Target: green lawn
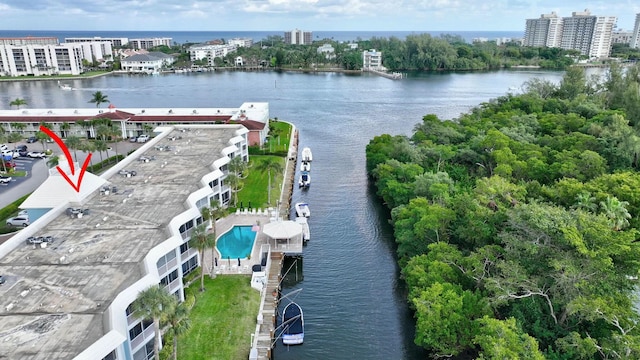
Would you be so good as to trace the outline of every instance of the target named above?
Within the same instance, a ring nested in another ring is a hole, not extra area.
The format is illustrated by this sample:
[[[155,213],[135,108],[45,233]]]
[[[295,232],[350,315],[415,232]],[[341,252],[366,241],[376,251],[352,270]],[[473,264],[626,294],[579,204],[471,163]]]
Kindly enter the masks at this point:
[[[224,275],[211,279],[205,275],[205,292],[199,292],[199,278],[186,290],[195,294],[196,300],[190,316],[191,322],[191,329],[178,339],[178,359],[199,360],[197,359],[244,360],[248,359],[251,343],[251,334],[255,333],[256,317],[259,311],[260,299],[260,293],[250,287],[250,277],[246,275]]]
[[[276,203],[279,198],[280,194],[281,185],[283,181],[283,173],[272,174],[272,179],[271,198],[271,205],[268,204],[268,174],[257,170],[261,162],[270,157],[274,158],[281,162],[282,166],[286,166],[285,159],[279,156],[261,155],[251,155],[249,164],[248,175],[243,181],[244,185],[242,189],[238,194],[238,208],[241,201],[246,208],[250,201],[252,208],[260,208],[275,207]]]

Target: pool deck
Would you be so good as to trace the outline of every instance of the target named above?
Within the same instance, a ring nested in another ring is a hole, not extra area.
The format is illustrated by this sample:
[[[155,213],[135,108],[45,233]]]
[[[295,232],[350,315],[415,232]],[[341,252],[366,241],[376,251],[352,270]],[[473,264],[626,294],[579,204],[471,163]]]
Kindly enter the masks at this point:
[[[260,264],[260,251],[261,245],[271,245],[271,251],[285,253],[302,254],[303,242],[299,239],[293,239],[288,242],[278,241],[271,239],[262,232],[262,226],[260,226],[252,251],[250,259],[241,259],[239,267],[237,259],[220,259],[216,249],[214,252],[218,258],[218,266],[214,266],[214,272],[216,275],[233,274],[241,274],[252,275],[252,265]],[[216,232],[218,237],[229,231],[234,226],[241,226],[243,225],[252,226],[258,223],[262,225],[276,220],[269,215],[267,211],[263,211],[262,215],[254,214],[232,214],[221,219],[216,222]],[[211,255],[211,251],[207,250],[204,255],[203,264],[205,264],[205,272],[212,275],[211,266],[212,262]]]

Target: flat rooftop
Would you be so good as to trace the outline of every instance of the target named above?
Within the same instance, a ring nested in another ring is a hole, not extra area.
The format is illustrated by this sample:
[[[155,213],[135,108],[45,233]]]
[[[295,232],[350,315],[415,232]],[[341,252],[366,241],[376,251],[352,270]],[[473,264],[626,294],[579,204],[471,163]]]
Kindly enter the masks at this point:
[[[149,250],[170,237],[167,226],[172,218],[186,210],[185,202],[190,194],[201,188],[200,180],[204,175],[213,171],[211,166],[216,159],[223,158],[222,149],[229,146],[228,141],[236,135],[237,128],[192,128],[188,131],[174,130],[142,154],[153,159],[147,162],[135,160],[124,170],[134,170],[138,175],[130,177],[116,174],[107,179],[111,186],[116,186],[118,191],[107,195],[96,192],[81,207],[90,210],[90,214],[77,219],[63,214],[38,230],[36,236],[53,236],[56,240],[45,248],[22,244],[0,260],[0,273],[6,277],[6,283],[0,287],[0,358],[42,360],[73,358],[105,334],[104,314],[116,296],[143,276],[141,262]]]

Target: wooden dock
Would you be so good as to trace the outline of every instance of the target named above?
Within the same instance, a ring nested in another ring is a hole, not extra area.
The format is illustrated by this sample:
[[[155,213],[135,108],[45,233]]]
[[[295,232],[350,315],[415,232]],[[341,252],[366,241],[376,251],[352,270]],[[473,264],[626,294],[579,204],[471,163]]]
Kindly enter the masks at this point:
[[[396,80],[401,79],[406,77],[405,75],[399,72],[389,72],[368,68],[364,68],[363,71],[369,72],[389,79]]]
[[[281,292],[282,271],[285,255],[285,253],[277,249],[271,248],[269,258],[267,265],[267,282],[261,293],[261,304],[257,319],[256,331],[252,336],[252,346],[249,357],[250,360],[268,360],[272,359],[272,350],[278,339],[277,326],[278,308]],[[295,174],[297,163],[299,137],[297,128],[293,127],[290,142],[289,152],[286,161],[284,172],[284,180],[281,189],[281,194],[279,202],[279,214],[286,214],[285,218],[289,218],[291,206],[291,202],[295,181]]]

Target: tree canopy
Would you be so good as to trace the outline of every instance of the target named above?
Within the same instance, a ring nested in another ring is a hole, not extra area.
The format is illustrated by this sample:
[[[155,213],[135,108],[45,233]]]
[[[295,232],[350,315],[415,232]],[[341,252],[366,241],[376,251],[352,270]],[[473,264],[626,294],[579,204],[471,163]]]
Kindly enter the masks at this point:
[[[640,268],[640,196],[638,95],[640,67],[636,66],[623,71],[615,65],[605,80],[590,83],[581,68],[571,68],[558,85],[535,79],[525,84],[521,95],[509,94],[480,105],[456,119],[444,121],[431,114],[425,116],[410,137],[383,134],[372,139],[366,149],[368,174],[375,183],[378,196],[390,208],[402,276],[408,287],[407,299],[416,315],[416,343],[430,350],[434,357],[464,356],[482,359],[587,359],[640,358],[636,287]],[[465,49],[460,51],[468,56],[472,49]]]

